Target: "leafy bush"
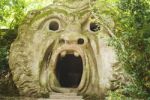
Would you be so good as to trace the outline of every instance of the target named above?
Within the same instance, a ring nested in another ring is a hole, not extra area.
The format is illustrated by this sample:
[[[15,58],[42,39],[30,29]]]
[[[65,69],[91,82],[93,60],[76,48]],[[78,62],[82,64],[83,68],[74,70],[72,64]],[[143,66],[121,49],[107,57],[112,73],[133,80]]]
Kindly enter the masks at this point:
[[[134,81],[134,83],[129,85],[124,88],[124,94],[137,98],[143,98],[147,99],[150,98],[150,93],[149,95],[150,89],[150,27],[149,29],[150,23],[150,1],[144,0],[119,0],[118,7],[118,12],[116,18],[114,18],[115,20],[116,26],[115,28],[117,39],[114,39],[113,44],[115,46],[118,53],[119,60],[125,69],[132,77]],[[121,42],[121,46],[120,44]]]
[[[10,45],[15,38],[16,36],[16,31],[14,30],[9,30],[5,29],[4,31],[4,29],[0,31],[0,71],[4,71],[4,70],[8,69],[8,56]]]
[[[6,69],[8,69],[8,59],[9,49],[11,42],[15,39],[17,31],[16,33],[16,31],[18,26],[21,22],[24,17],[25,14],[24,9],[26,5],[24,1],[25,0],[1,0],[0,5],[0,72],[7,71]]]
[[[22,20],[24,15],[25,15],[24,10],[26,6],[26,4],[24,0],[1,0],[0,5],[0,28],[8,28],[6,29],[10,28],[12,29],[17,26],[18,26],[18,25],[21,21]]]

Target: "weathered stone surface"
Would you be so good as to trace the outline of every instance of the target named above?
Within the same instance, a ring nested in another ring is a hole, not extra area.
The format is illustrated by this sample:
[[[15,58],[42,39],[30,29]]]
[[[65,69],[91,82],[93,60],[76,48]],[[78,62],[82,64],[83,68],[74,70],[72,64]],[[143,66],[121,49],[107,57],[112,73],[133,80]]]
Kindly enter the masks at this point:
[[[105,26],[96,22],[96,18],[92,15],[91,10],[89,4],[89,0],[81,1],[78,0],[78,2],[66,3],[56,3],[47,7],[43,9],[29,12],[23,24],[19,27],[17,39],[12,43],[10,51],[9,61],[10,69],[12,73],[14,82],[16,85],[20,95],[24,96],[47,97],[49,96],[49,93],[53,92],[68,93],[75,92],[81,95],[87,95],[85,96],[95,95],[102,98],[111,85],[110,81],[113,80],[113,76],[115,64],[117,63],[116,56],[114,49],[108,45],[108,41],[111,37],[108,31]],[[110,26],[113,27],[113,24]]]

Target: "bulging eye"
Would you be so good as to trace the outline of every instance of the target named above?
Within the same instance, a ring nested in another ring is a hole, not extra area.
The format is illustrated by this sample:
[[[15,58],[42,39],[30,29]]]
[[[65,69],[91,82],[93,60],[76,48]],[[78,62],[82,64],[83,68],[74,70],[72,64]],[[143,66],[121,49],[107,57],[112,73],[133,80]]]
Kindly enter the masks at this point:
[[[51,21],[49,24],[49,30],[55,31],[59,30],[60,26],[60,23],[59,22],[54,20],[55,21]]]
[[[99,31],[100,29],[100,24],[96,22],[92,22],[88,25],[91,25],[89,27],[90,31],[95,32]]]

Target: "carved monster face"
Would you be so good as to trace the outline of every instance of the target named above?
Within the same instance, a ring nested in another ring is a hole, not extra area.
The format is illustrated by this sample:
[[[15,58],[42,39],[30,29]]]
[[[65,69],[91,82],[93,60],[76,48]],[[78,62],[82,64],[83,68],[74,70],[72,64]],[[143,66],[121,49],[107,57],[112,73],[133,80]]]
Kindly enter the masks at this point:
[[[112,48],[107,45],[107,39],[110,37],[105,27],[101,24],[96,22],[95,17],[91,13],[89,6],[88,5],[80,6],[77,8],[73,8],[63,5],[52,5],[48,7],[38,11],[33,11],[28,14],[26,19],[24,23],[20,26],[18,36],[17,38],[11,46],[10,53],[9,61],[11,72],[12,70],[13,79],[21,95],[42,96],[40,95],[52,92],[76,92],[80,94],[95,94],[99,95],[103,94],[110,84],[109,82],[112,77],[112,66],[114,62],[114,52]]]

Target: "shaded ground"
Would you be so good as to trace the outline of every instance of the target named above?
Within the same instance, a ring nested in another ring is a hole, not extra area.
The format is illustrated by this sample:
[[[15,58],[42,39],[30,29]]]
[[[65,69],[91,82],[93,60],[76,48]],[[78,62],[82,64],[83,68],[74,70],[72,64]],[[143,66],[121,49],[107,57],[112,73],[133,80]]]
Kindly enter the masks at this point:
[[[38,100],[35,98],[21,97],[19,97],[19,94],[17,89],[16,86],[15,86],[13,81],[12,80],[12,75],[11,75],[9,70],[1,70],[0,73],[0,100]]]
[[[15,85],[14,86],[14,82],[12,80],[12,74],[11,76],[10,71],[6,70],[8,71],[4,70],[1,70],[3,71],[0,71],[0,96],[18,96],[18,91]]]
[[[46,100],[46,99],[29,98],[29,97],[10,97],[8,96],[6,97],[6,96],[2,96],[0,95],[0,100]],[[48,99],[47,99],[48,100]]]

